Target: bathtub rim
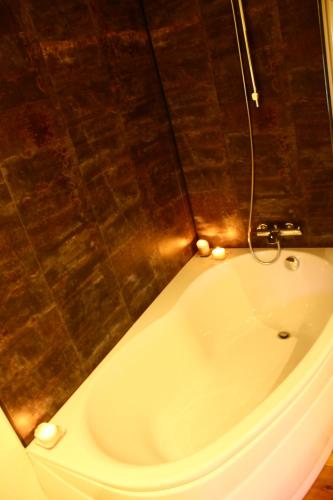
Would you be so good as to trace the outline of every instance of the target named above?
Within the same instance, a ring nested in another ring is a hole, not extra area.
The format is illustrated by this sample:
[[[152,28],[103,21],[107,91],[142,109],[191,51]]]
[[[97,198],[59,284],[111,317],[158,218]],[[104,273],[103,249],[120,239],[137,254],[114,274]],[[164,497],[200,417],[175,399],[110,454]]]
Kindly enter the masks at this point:
[[[274,422],[281,416],[290,405],[295,403],[308,388],[333,350],[333,317],[332,315],[323,331],[310,349],[294,369],[278,387],[248,415],[220,438],[211,444],[192,455],[171,463],[167,463],[156,465],[133,465],[110,462],[108,455],[100,450],[99,459],[100,466],[104,463],[103,471],[92,476],[89,472],[80,470],[79,474],[114,488],[121,491],[134,492],[151,492],[174,488],[199,479],[220,468],[243,450],[267,429]],[[129,337],[117,345],[79,388],[85,387],[84,394],[79,396],[85,401],[82,405],[84,409],[95,381],[95,377],[101,377],[111,357],[135,335],[141,332],[141,328],[136,332],[132,331]],[[59,455],[56,448],[52,450],[43,450],[33,443],[28,448],[29,453],[36,455],[48,462],[52,462],[77,474],[79,470],[68,465]],[[316,249],[312,251],[308,249],[286,249],[285,252],[304,253],[314,255],[323,259],[323,255],[328,249]],[[80,431],[90,432],[86,421]],[[51,421],[59,422],[60,409]],[[113,473],[117,480],[111,481],[105,479]],[[241,249],[235,256],[246,254],[247,250]],[[332,253],[332,261],[324,259],[332,265],[333,259],[333,248]],[[205,270],[216,264],[205,265]]]

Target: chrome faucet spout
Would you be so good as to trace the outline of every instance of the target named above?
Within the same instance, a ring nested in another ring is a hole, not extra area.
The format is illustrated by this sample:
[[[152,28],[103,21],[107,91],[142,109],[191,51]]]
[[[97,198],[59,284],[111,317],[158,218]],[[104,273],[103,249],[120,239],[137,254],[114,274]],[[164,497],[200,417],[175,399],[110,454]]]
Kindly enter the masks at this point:
[[[280,235],[280,231],[278,230],[273,230],[268,234],[267,239],[268,244],[276,244],[279,239]]]

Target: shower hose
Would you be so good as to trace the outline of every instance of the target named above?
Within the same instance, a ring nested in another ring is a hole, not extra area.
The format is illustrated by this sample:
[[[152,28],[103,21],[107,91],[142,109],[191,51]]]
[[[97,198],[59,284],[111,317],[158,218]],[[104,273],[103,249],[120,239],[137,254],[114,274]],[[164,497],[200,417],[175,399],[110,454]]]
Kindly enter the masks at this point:
[[[279,259],[281,252],[281,248],[279,240],[278,238],[276,242],[277,248],[276,255],[271,260],[265,261],[257,256],[252,246],[251,237],[252,218],[253,214],[254,197],[255,175],[254,145],[253,142],[253,132],[251,116],[245,78],[243,62],[240,44],[235,10],[233,0],[231,0],[231,4],[235,29],[240,65],[245,99],[248,123],[250,143],[251,159],[251,186],[250,205],[248,221],[247,240],[251,254],[255,260],[261,264],[266,265],[272,264]]]

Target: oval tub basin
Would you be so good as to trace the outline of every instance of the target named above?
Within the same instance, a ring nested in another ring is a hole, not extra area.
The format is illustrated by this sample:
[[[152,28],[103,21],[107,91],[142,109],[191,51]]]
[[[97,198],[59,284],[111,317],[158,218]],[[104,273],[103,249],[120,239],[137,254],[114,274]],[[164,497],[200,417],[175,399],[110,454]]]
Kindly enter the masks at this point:
[[[288,500],[302,498],[318,473],[332,446],[333,410],[328,402],[333,395],[333,319],[333,281],[332,250],[284,250],[278,262],[270,266],[258,265],[245,250],[228,250],[227,260],[220,262],[194,256],[52,420],[63,426],[68,432],[53,450],[44,450],[33,442],[28,449],[41,481],[51,498],[78,499],[82,498],[101,499],[158,498],[186,500]],[[301,263],[295,272],[286,268],[285,258],[294,254]],[[287,338],[280,338],[279,332],[288,332]]]

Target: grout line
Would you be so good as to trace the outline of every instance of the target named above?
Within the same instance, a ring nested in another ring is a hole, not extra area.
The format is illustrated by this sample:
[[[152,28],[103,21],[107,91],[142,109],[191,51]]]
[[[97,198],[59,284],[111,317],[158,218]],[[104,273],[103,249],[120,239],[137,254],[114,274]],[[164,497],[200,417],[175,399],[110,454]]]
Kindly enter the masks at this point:
[[[191,201],[187,185],[186,177],[183,168],[180,154],[176,138],[171,115],[170,107],[164,90],[163,83],[160,71],[154,46],[152,39],[144,4],[144,0],[139,0],[140,5],[143,15],[143,17],[149,44],[156,73],[159,83],[161,94],[163,100],[169,126],[170,133],[174,147],[182,181],[181,183],[178,174],[177,176],[177,180],[181,193],[186,194],[182,198],[186,198],[188,203],[186,204],[184,199],[184,206],[188,209],[190,216],[195,235],[197,236],[197,230]]]
[[[79,364],[81,369],[83,368],[83,361],[81,356],[75,345],[75,344],[70,334],[66,324],[62,313],[55,296],[53,290],[47,280],[42,266],[31,238],[26,228],[24,223],[20,212],[12,191],[8,182],[0,166],[0,171],[11,198],[13,204],[18,218],[23,230],[26,240],[31,248],[32,253],[35,261],[41,274],[43,280],[48,290],[50,295],[51,300],[51,306],[56,308],[58,314],[61,322],[68,337],[69,342],[77,356]]]

